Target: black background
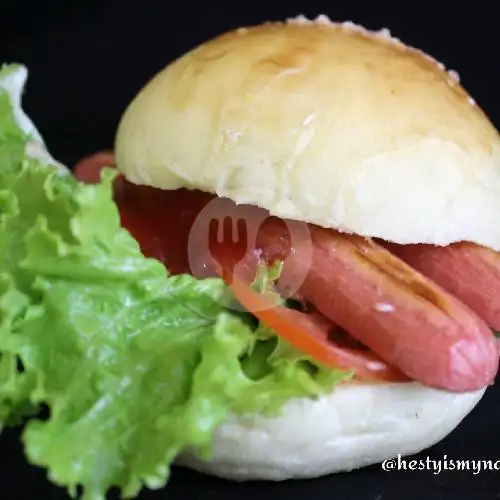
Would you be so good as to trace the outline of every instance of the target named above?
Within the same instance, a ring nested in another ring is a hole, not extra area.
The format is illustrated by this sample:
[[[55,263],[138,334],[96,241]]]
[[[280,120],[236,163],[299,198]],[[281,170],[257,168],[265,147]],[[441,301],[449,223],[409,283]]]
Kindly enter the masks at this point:
[[[268,20],[277,20],[303,13],[311,17],[323,12],[336,20],[351,20],[374,29],[387,27],[399,38],[430,53],[450,68],[458,71],[465,86],[499,128],[500,124],[500,32],[494,3],[474,2],[467,4],[441,2],[391,5],[380,2],[361,3],[349,0],[324,2],[304,1],[300,6],[286,1],[282,6],[269,0],[266,5],[231,3],[225,7],[215,4],[142,0],[133,3],[114,0],[61,1],[43,2],[23,0],[0,2],[0,61],[23,62],[31,72],[23,105],[44,136],[53,155],[70,166],[81,156],[113,145],[114,132],[121,113],[138,90],[155,73],[173,59],[202,41],[227,29]],[[141,494],[140,499],[230,499],[277,498],[321,500],[388,500],[406,498],[452,499],[467,498],[500,499],[500,471],[474,475],[470,472],[445,471],[437,475],[430,471],[406,471],[382,472],[379,465],[356,472],[313,480],[282,483],[253,483],[239,485],[176,469],[166,490]],[[500,459],[500,390],[498,385],[488,391],[481,403],[449,437],[418,457],[458,459]],[[7,431],[0,438],[0,477],[1,499],[34,498],[50,500],[67,498],[64,491],[49,485],[42,470],[25,465],[17,431]]]

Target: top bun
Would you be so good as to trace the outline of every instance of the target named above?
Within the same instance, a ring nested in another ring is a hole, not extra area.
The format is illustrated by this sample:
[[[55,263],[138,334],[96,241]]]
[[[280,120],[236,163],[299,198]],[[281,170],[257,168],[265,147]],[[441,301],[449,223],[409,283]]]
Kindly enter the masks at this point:
[[[497,130],[462,87],[455,72],[449,72],[432,58],[390,37],[386,30],[374,33],[349,23],[337,24],[322,16],[311,22],[302,17],[283,23],[270,23],[228,32],[188,52],[165,68],[139,94],[126,111],[119,126],[116,145],[117,166],[131,182],[167,189],[195,188],[268,209],[271,214],[399,243],[428,243],[444,245],[457,241],[472,241],[500,251],[500,137]]]

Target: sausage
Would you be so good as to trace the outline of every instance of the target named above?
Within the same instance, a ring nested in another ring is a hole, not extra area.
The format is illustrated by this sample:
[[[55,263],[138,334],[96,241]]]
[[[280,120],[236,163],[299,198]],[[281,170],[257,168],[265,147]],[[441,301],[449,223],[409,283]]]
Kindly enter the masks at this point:
[[[500,330],[500,254],[490,249],[471,243],[457,243],[443,247],[439,247],[431,245],[403,245],[384,243],[382,244],[394,254],[451,293],[474,311],[494,330]]]
[[[112,151],[100,151],[80,159],[73,167],[73,175],[79,180],[86,183],[99,183],[100,179],[101,170],[105,167],[113,168],[115,164],[115,158]]]
[[[454,391],[478,390],[493,381],[498,368],[499,351],[495,339],[484,322],[456,299],[386,250],[372,242],[356,237],[341,235],[333,231],[310,226],[313,243],[313,260],[309,269],[304,270],[304,255],[309,252],[307,241],[298,242],[291,247],[289,238],[279,220],[272,219],[259,231],[257,248],[268,249],[268,256],[282,257],[286,254],[284,270],[280,279],[282,289],[289,288],[303,272],[305,277],[295,297],[313,304],[318,311],[347,331],[388,363],[398,368],[409,377],[427,385]],[[75,171],[87,182],[97,182],[98,165],[108,159],[94,157],[92,162],[80,165]]]
[[[385,249],[371,241],[355,236],[342,235],[334,231],[311,226],[313,258],[305,279],[295,295],[297,299],[312,303],[317,310],[347,331],[385,361],[398,368],[409,377],[426,385],[451,391],[461,392],[480,389],[493,382],[498,368],[499,354],[495,338],[485,322],[458,300]],[[296,244],[286,257],[279,285],[283,293],[296,285],[297,276],[304,273],[303,253],[309,251],[307,240]],[[276,240],[276,232],[282,230],[274,224],[267,224],[260,232],[259,237],[261,246]]]

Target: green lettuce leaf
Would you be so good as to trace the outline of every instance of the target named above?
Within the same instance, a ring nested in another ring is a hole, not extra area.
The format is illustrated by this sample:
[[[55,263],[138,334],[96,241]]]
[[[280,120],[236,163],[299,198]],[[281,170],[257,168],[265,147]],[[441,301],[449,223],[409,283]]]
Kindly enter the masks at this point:
[[[102,500],[111,487],[118,487],[125,498],[134,498],[144,486],[155,489],[166,485],[174,458],[185,449],[196,449],[203,458],[210,459],[212,434],[231,412],[276,415],[291,397],[314,397],[331,389],[350,374],[322,368],[289,347],[284,349],[274,333],[250,322],[247,314],[227,309],[227,288],[220,279],[198,280],[190,276],[170,276],[161,263],[143,256],[136,241],[120,225],[119,213],[112,197],[113,173],[107,172],[99,185],[82,185],[70,176],[48,155],[37,131],[16,120],[16,100],[5,82],[14,75],[23,86],[23,66],[7,66],[0,73],[0,421],[24,426],[23,441],[27,458],[33,464],[46,468],[50,480],[77,496],[80,487],[83,500]],[[36,141],[38,154],[30,156],[28,146]],[[48,409],[48,418],[41,418],[43,409]]]

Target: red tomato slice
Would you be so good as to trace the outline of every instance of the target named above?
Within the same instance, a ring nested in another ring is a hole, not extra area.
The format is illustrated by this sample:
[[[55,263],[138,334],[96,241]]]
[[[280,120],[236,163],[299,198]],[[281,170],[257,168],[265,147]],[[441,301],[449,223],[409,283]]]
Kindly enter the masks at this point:
[[[340,347],[328,339],[328,332],[321,317],[316,317],[280,306],[276,306],[254,291],[243,281],[236,277],[232,271],[225,267],[216,266],[219,274],[226,282],[241,305],[253,314],[266,325],[274,330],[291,344],[311,357],[329,367],[355,371],[356,378],[361,381],[372,381],[405,382],[409,381],[408,377],[395,368],[387,364],[371,352]]]
[[[109,151],[102,151],[83,158],[77,162],[73,169],[73,175],[82,182],[91,184],[94,183],[99,183],[101,170],[105,167],[113,168],[115,165],[115,158],[113,152]]]
[[[127,230],[140,246],[142,254],[146,257],[156,259],[163,263],[164,255],[162,241],[158,237],[156,232],[140,214],[124,205],[123,207],[119,205],[119,209],[121,224],[121,226]]]

